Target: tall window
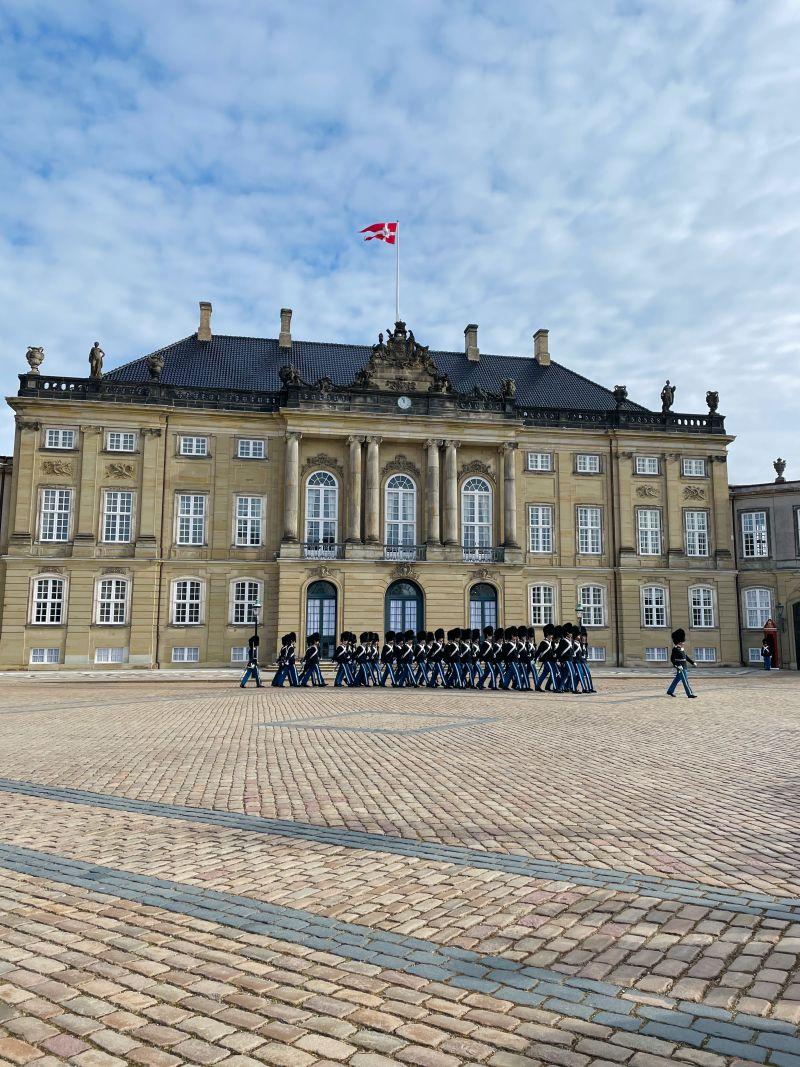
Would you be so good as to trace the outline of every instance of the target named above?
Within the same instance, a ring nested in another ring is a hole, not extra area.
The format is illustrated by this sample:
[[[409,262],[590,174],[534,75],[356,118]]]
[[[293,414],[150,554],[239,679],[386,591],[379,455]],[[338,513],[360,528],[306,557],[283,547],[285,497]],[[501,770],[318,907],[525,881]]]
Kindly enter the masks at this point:
[[[100,624],[118,625],[126,622],[128,583],[125,579],[111,578],[103,578],[98,582],[97,593],[96,622]]]
[[[59,625],[63,622],[65,601],[65,582],[62,578],[52,577],[35,578],[33,589],[31,623],[42,624]]]
[[[581,609],[581,619],[584,625],[601,627],[605,625],[604,590],[602,586],[590,585],[581,587],[578,592]]]
[[[173,624],[184,625],[201,623],[202,615],[202,582],[197,579],[181,579],[173,582]]]
[[[660,555],[662,548],[661,525],[661,513],[659,509],[639,508],[637,514],[638,553],[642,555]]]
[[[754,511],[741,513],[742,539],[742,553],[744,557],[764,557],[768,556],[767,520],[765,511]]]
[[[529,509],[529,534],[530,552],[535,553],[551,553],[553,549],[553,510],[551,505],[532,505]]]
[[[497,627],[497,593],[494,586],[488,583],[477,583],[470,588],[470,628],[482,630],[487,626]]]
[[[600,507],[588,506],[582,506],[577,509],[578,554],[600,554],[602,549],[602,532],[601,511]]]
[[[262,524],[263,502],[262,498],[258,496],[236,496],[236,546],[259,546],[262,542]]]
[[[319,471],[312,474],[307,481],[306,496],[306,531],[305,540],[309,543],[324,543],[331,544],[336,542],[338,515],[338,485],[336,479],[329,472]]]
[[[134,452],[136,447],[136,433],[132,431],[109,431],[106,438],[106,445],[107,451],[120,452]]]
[[[642,614],[642,627],[667,627],[667,612],[666,591],[664,587],[658,586],[647,586],[642,588],[641,594]]]
[[[713,591],[712,587],[698,586],[689,589],[689,601],[691,621],[691,626],[697,628],[711,628],[715,626]]]
[[[208,455],[208,438],[203,436],[179,436],[179,454],[185,456],[204,456]]]
[[[201,545],[205,543],[206,508],[206,496],[201,494],[179,494],[178,503],[177,541],[178,545]]]
[[[132,536],[133,492],[127,491],[107,490],[104,494],[103,542],[131,542]]]
[[[486,548],[492,546],[492,493],[488,482],[480,478],[468,478],[462,489],[462,539],[464,548]]]
[[[744,591],[746,626],[750,629],[762,629],[771,617],[772,613],[772,595],[770,590],[765,588],[751,588]]]
[[[73,490],[69,489],[57,489],[51,488],[42,490],[40,525],[40,541],[66,542],[69,538]]]
[[[708,522],[708,512],[704,511],[686,510],[684,514],[686,554],[690,556],[701,557],[707,557],[709,553]]]
[[[635,456],[635,473],[639,475],[659,475],[659,459],[655,456]]]
[[[547,585],[535,585],[530,588],[530,609],[531,625],[541,626],[554,622],[555,593],[554,587]]]
[[[47,429],[45,433],[45,440],[44,447],[50,449],[74,449],[76,442],[76,431],[73,429]]]
[[[233,589],[231,621],[235,625],[250,624],[256,617],[256,605],[260,603],[260,583],[255,580],[244,579],[233,582]]]
[[[413,546],[416,542],[416,486],[412,479],[406,475],[396,474],[387,481],[386,491],[385,514],[386,518],[385,543],[390,546]]]

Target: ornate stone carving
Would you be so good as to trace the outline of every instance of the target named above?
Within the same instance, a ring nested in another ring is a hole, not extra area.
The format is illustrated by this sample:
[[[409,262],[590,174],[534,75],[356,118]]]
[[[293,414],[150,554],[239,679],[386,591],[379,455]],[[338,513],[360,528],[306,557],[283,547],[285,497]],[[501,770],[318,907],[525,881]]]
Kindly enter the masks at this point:
[[[494,482],[494,474],[490,466],[482,461],[477,459],[465,464],[459,469],[459,479],[473,475],[481,476],[488,479],[489,481]]]
[[[486,581],[491,577],[491,573],[488,568],[483,567],[472,572],[470,576],[470,580],[475,580]]]
[[[98,434],[102,431],[102,427],[98,425],[90,424],[81,424],[79,428],[81,432],[84,436],[91,434]]]
[[[774,461],[773,466],[777,476],[775,480],[775,484],[781,484],[785,483],[784,472],[786,468],[786,461],[780,457]]]
[[[418,477],[420,476],[420,471],[416,464],[401,453],[399,453],[384,465],[381,473],[384,478],[387,474],[400,473],[406,473]]]
[[[115,567],[107,567],[102,569],[101,574],[104,575],[121,575],[126,576],[129,572],[125,568]]]
[[[20,430],[28,430],[37,432],[41,430],[41,424],[39,421],[22,419],[18,415],[15,420],[17,425]]]
[[[105,470],[106,477],[126,479],[135,477],[135,468],[132,463],[114,462],[106,465]]]
[[[416,570],[409,562],[401,562],[396,565],[391,572],[391,576],[394,578],[404,578],[412,580],[416,580],[417,574]]]
[[[39,367],[44,360],[45,356],[43,347],[39,346],[28,346],[26,354],[26,359],[30,368],[30,373],[35,374],[39,374]]]
[[[659,492],[656,486],[645,484],[637,487],[636,492],[637,496],[644,498],[656,498],[659,496]]]
[[[141,428],[140,432],[143,437],[150,436],[156,438],[161,436],[162,432],[161,428],[157,427],[153,428],[147,427],[145,428]]]
[[[73,473],[73,469],[71,464],[64,460],[58,460],[48,459],[43,462],[42,467],[43,474],[47,474],[64,477],[72,477]]]
[[[709,414],[714,414],[717,412],[719,404],[719,393],[716,391],[708,391],[706,394],[706,402],[708,406]]]
[[[321,565],[308,571],[309,577],[316,578],[329,578],[333,576],[334,572],[329,566]]]
[[[697,486],[685,486],[683,492],[683,496],[685,500],[705,500],[706,498],[705,490],[701,487]]]
[[[334,388],[334,385],[332,381],[328,376],[325,376],[314,383],[314,388],[317,389],[322,397],[329,397]]]
[[[287,364],[282,366],[279,370],[279,377],[282,383],[285,387],[292,386],[299,386],[303,384],[302,380],[299,373],[295,367]]]
[[[394,392],[419,391],[449,392],[451,387],[446,376],[440,374],[430,355],[428,347],[417,344],[412,331],[407,330],[405,322],[398,321],[393,330],[387,331],[387,339],[380,333],[378,343],[372,347],[372,354],[367,364],[357,373],[353,384],[358,388],[384,390]]]
[[[674,398],[676,387],[671,385],[668,378],[661,392],[662,412],[664,414],[670,411],[674,402]]]
[[[102,370],[105,353],[100,346],[99,341],[95,341],[89,353],[90,377],[98,380],[102,378]]]
[[[147,361],[148,371],[151,379],[155,381],[160,380],[164,365],[164,358],[161,353],[156,352],[147,357]]]
[[[613,389],[613,394],[615,398],[615,403],[617,408],[621,407],[628,397],[628,391],[626,385],[615,385]]]
[[[501,383],[501,395],[503,399],[514,399],[516,395],[516,388],[517,390],[516,382],[512,377],[507,379],[503,379]]]
[[[327,468],[335,471],[341,478],[343,475],[343,469],[341,464],[333,457],[324,453],[320,453],[306,459],[301,470],[301,476],[305,476],[309,471],[319,468]]]

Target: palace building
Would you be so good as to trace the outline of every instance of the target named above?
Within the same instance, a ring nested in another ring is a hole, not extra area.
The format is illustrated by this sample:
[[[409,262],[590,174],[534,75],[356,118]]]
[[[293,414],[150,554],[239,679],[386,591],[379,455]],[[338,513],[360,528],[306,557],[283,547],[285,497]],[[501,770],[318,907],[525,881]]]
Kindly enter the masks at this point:
[[[192,335],[114,369],[103,368],[103,352],[94,345],[87,378],[42,374],[42,349],[31,349],[17,395],[8,400],[17,418],[11,478],[3,481],[1,666],[222,666],[243,661],[257,615],[266,662],[285,631],[321,632],[328,652],[338,630],[530,624],[583,619],[598,663],[634,665],[668,660],[671,628],[684,626],[695,658],[710,665],[740,663],[736,575],[726,459],[730,441],[712,392],[707,413],[676,413],[667,387],[660,412],[629,401],[625,387],[603,388],[550,358],[547,330],[537,330],[527,356],[487,355],[479,350],[477,325],[466,326],[462,351],[430,351],[400,322],[373,346],[299,341],[291,335],[291,311],[283,309],[277,339],[214,335],[209,304],[201,302],[199,328]]]

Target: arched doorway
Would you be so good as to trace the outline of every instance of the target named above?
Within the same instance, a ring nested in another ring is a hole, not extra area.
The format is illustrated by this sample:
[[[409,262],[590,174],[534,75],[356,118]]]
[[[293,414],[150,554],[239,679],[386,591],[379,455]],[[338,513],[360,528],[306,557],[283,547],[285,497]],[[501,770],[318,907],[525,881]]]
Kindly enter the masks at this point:
[[[420,589],[415,583],[405,580],[400,580],[392,583],[388,588],[385,595],[385,619],[384,628],[395,632],[409,630],[417,631],[424,627],[423,597]]]
[[[320,653],[323,658],[331,658],[335,649],[337,602],[337,592],[335,587],[332,583],[325,581],[315,581],[307,589],[306,635],[316,632],[321,634]]]
[[[486,626],[497,627],[497,593],[495,587],[488,583],[477,583],[470,588],[470,596],[469,612],[470,620],[470,628],[482,630]]]

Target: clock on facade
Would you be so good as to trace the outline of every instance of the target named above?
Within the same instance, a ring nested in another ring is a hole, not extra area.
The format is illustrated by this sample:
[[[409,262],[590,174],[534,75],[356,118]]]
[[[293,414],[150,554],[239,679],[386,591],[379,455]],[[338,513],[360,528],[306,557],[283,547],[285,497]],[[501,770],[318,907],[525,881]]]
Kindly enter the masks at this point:
[[[411,399],[407,396],[400,396],[397,401],[397,405],[401,410],[406,411],[410,409],[412,405]]]

